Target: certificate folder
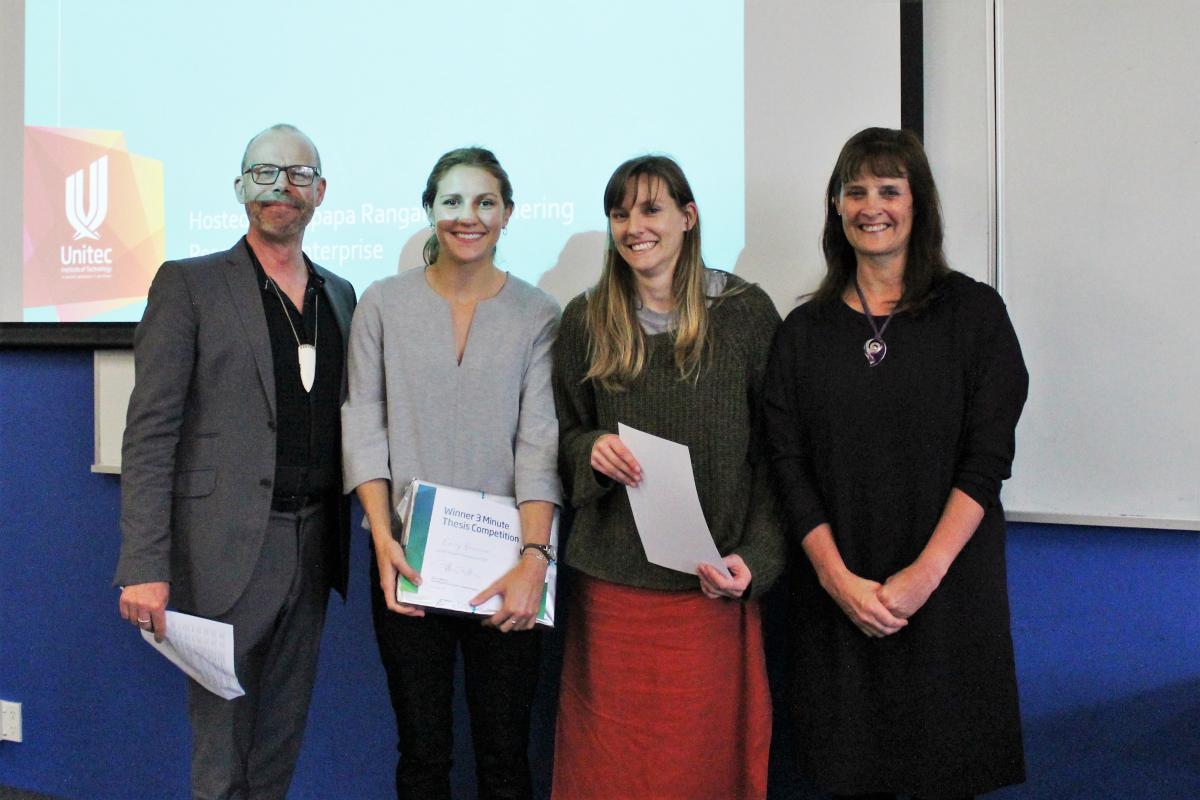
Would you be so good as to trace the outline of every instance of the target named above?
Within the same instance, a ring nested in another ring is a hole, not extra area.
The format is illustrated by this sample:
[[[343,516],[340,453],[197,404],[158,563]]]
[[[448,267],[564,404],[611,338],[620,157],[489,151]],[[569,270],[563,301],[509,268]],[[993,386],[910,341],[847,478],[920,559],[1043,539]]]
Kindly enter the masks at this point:
[[[522,540],[519,513],[514,499],[440,485],[414,479],[406,489],[398,510],[403,526],[402,542],[408,563],[422,575],[422,585],[416,586],[402,576],[397,581],[397,602],[438,610],[489,616],[500,609],[503,600],[497,595],[480,606],[471,606],[468,601],[517,564]],[[537,623],[552,627],[554,623],[555,588],[557,564],[551,563],[548,568]],[[550,544],[557,547],[558,533],[558,511],[556,507],[551,528]]]

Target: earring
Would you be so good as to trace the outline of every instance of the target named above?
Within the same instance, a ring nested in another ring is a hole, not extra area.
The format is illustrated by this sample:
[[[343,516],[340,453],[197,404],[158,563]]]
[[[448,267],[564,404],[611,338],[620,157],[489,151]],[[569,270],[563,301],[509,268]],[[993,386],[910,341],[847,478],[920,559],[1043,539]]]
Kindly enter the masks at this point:
[[[507,235],[508,231],[506,226],[502,228],[502,235]]]

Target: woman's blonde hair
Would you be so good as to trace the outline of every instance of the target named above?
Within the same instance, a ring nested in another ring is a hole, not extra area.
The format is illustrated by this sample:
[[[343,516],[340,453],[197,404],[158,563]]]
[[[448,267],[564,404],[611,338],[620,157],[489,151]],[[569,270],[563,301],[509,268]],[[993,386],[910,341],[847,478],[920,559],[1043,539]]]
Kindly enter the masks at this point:
[[[623,391],[642,373],[646,359],[645,337],[637,318],[637,295],[633,271],[619,254],[612,236],[610,223],[604,264],[599,282],[590,290],[587,309],[590,367],[584,379],[593,379],[610,391]],[[700,219],[697,211],[694,223],[685,233],[672,281],[674,358],[682,379],[695,381],[700,372],[709,339],[709,320],[705,268],[701,253]],[[602,204],[607,218],[614,209],[633,203],[641,186],[656,194],[664,190],[681,210],[694,203],[694,196],[685,175],[677,163],[665,155],[644,155],[622,163],[612,175],[605,190]]]

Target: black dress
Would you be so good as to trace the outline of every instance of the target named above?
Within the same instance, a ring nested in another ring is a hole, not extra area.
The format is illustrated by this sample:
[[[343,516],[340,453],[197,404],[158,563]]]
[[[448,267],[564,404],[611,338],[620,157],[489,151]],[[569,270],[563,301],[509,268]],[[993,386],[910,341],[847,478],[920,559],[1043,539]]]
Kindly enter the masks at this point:
[[[839,793],[898,792],[930,797],[977,794],[1024,780],[1024,765],[1007,596],[1004,521],[998,491],[1011,469],[1015,427],[1026,397],[1028,376],[1005,305],[994,290],[957,272],[941,281],[932,300],[920,313],[897,312],[885,334],[888,352],[881,364],[871,368],[861,349],[872,333],[866,317],[844,304],[805,304],[790,313],[777,334],[767,377],[766,422],[779,493],[794,544],[820,523],[827,522],[849,571],[880,583],[914,561],[931,536],[953,487],[960,489],[986,509],[983,520],[928,601],[897,634],[876,640],[861,633],[820,586],[810,562],[798,552],[791,571],[792,703],[800,767],[823,789]]]

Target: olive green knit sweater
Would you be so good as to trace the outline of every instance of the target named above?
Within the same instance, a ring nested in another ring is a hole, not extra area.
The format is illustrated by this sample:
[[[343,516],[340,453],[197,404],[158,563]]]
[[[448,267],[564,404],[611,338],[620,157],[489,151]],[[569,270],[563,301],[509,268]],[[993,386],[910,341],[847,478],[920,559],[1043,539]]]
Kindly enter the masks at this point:
[[[597,437],[617,432],[618,422],[688,446],[703,512],[721,555],[740,554],[752,573],[751,595],[757,596],[767,589],[783,569],[786,555],[782,521],[776,506],[760,435],[760,392],[770,344],[780,318],[764,291],[730,274],[725,289],[733,292],[710,305],[710,335],[715,348],[695,382],[682,380],[674,362],[672,333],[646,336],[648,357],[643,373],[625,392],[611,392],[583,378],[588,368],[588,335],[586,323],[586,293],[575,297],[565,309],[554,350],[554,391],[560,431],[560,465],[567,495],[576,512],[564,555],[567,564],[593,577],[629,586],[665,590],[698,589],[698,577],[648,563],[640,541],[624,487],[590,468],[590,451]]]

